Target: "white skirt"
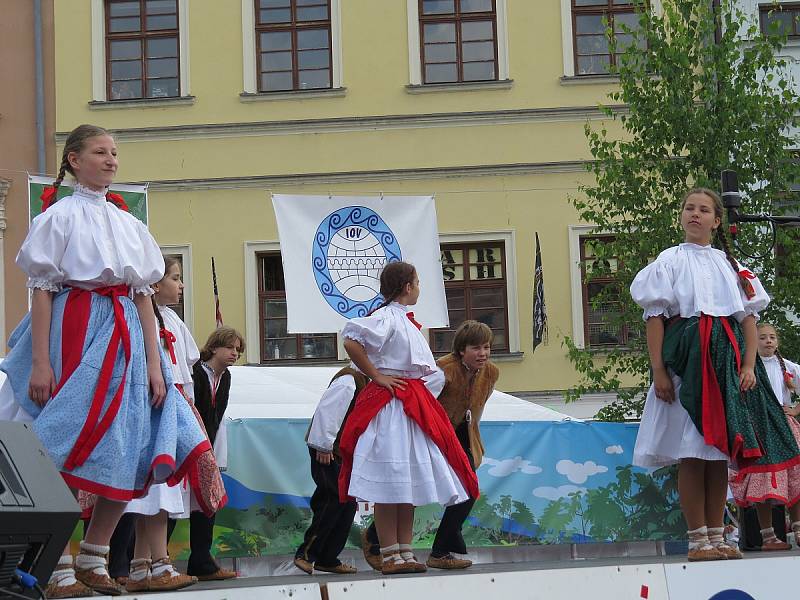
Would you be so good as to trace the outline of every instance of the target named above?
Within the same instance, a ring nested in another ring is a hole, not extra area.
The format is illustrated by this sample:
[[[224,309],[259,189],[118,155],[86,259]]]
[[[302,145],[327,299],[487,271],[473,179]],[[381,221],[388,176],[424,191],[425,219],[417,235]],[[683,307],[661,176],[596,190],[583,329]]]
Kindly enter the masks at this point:
[[[141,498],[131,500],[126,506],[125,513],[133,513],[148,516],[156,515],[162,510],[167,512],[171,518],[180,518],[184,510],[184,504],[182,491],[183,483],[173,486],[169,486],[165,483],[152,485],[148,491],[147,495]]]
[[[390,504],[399,503],[421,506],[436,503],[446,506],[466,501],[468,496],[460,480],[439,449],[417,424],[406,415],[401,401],[395,398],[381,409],[358,440],[354,453],[349,494],[361,501]]]
[[[33,422],[33,418],[17,401],[15,397],[10,383],[4,374],[0,372],[0,378],[2,378],[2,385],[0,385],[0,421],[7,421],[24,422],[28,423]]]
[[[681,378],[670,371],[674,387],[675,401],[669,404],[657,398],[652,384],[649,389],[636,441],[633,457],[633,464],[642,467],[661,467],[677,463],[683,458],[696,458],[711,461],[728,460],[728,456],[715,447],[707,444],[679,400]]]

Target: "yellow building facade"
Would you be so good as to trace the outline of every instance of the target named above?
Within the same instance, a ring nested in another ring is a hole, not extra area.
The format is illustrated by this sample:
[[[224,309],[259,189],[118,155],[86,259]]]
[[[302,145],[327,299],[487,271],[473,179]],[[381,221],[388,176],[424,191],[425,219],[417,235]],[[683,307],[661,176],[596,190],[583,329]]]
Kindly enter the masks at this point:
[[[514,392],[552,393],[573,386],[576,376],[561,342],[565,336],[597,345],[619,342],[618,333],[605,330],[585,303],[592,290],[581,278],[582,237],[591,233],[568,201],[581,183],[590,183],[585,125],[604,126],[597,105],[605,101],[614,81],[602,72],[613,58],[595,33],[603,14],[629,19],[619,2],[554,0],[59,0],[56,4],[56,139],[59,153],[68,132],[79,123],[95,123],[113,131],[119,148],[121,182],[149,182],[149,227],[166,252],[182,255],[187,287],[183,314],[200,344],[215,325],[210,265],[215,257],[224,322],[243,331],[249,344],[243,363],[271,365],[310,364],[344,358],[340,347],[332,358],[324,338],[294,339],[280,328],[280,249],[270,193],[356,195],[435,195],[451,318],[476,317],[490,323],[499,338],[494,354],[501,369],[500,390]],[[541,240],[550,342],[531,351],[535,232]],[[431,332],[433,344],[446,345],[448,336]]]

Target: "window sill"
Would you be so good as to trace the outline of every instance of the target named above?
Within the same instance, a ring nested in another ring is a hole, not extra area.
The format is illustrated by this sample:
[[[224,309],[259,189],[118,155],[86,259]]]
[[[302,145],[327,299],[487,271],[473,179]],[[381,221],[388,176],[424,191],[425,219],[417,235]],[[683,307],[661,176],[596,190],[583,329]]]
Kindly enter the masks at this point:
[[[90,109],[95,110],[117,109],[124,108],[155,108],[172,106],[193,105],[195,101],[195,96],[183,96],[179,97],[159,98],[151,98],[124,100],[102,101],[90,101],[88,104]]]
[[[293,100],[311,98],[345,97],[347,88],[341,87],[339,88],[304,90],[297,90],[281,92],[259,92],[257,93],[243,92],[239,95],[240,102],[253,102],[283,100]]]
[[[446,92],[482,91],[491,90],[502,90],[511,89],[514,79],[506,79],[508,80],[473,82],[442,83],[434,84],[410,84],[405,86],[406,92],[410,94],[418,94]]]
[[[521,362],[524,357],[524,352],[519,351],[517,352],[492,352],[490,356],[490,360],[495,363],[502,362]]]
[[[245,366],[252,367],[290,367],[294,366],[298,367],[309,366],[321,367],[328,366],[332,366],[340,367],[347,366],[350,362],[349,360],[327,359],[278,359],[263,363],[246,363]]]
[[[562,76],[560,79],[560,85],[590,85],[594,84],[599,85],[609,85],[618,84],[620,79],[618,75],[611,75],[606,74],[602,75],[589,75],[567,76]]]

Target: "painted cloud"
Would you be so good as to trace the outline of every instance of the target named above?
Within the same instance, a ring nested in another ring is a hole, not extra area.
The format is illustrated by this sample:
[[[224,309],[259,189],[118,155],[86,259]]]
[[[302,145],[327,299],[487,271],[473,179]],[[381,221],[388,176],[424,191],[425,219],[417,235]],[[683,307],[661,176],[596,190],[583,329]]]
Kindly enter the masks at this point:
[[[521,455],[510,459],[505,459],[499,460],[486,457],[483,458],[483,464],[492,466],[487,472],[494,477],[506,477],[518,471],[525,474],[535,475],[542,472],[542,468],[538,466],[530,464],[530,461],[522,459]]]
[[[557,472],[566,476],[570,482],[580,484],[585,483],[589,477],[601,473],[607,472],[608,468],[602,465],[597,464],[591,460],[584,463],[576,463],[567,459],[557,461],[556,468]]]
[[[556,487],[544,486],[535,488],[532,492],[534,496],[551,500],[556,500],[563,497],[567,497],[570,494],[577,492],[583,494],[587,492],[586,488],[574,486],[575,485],[561,485],[563,486]]]
[[[623,454],[623,449],[621,445],[613,445],[606,447],[605,451],[607,455],[608,454]]]

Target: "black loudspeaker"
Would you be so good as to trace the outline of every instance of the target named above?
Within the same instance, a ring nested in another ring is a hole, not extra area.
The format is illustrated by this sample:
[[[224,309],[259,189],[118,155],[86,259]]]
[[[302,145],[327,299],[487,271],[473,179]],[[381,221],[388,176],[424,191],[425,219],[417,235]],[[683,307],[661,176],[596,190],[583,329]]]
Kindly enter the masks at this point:
[[[34,591],[24,592],[11,585],[14,570],[18,568],[35,576],[44,588],[80,517],[80,509],[74,497],[31,428],[30,424],[5,421],[0,421],[0,598],[10,597],[3,588],[35,598],[39,595]]]

